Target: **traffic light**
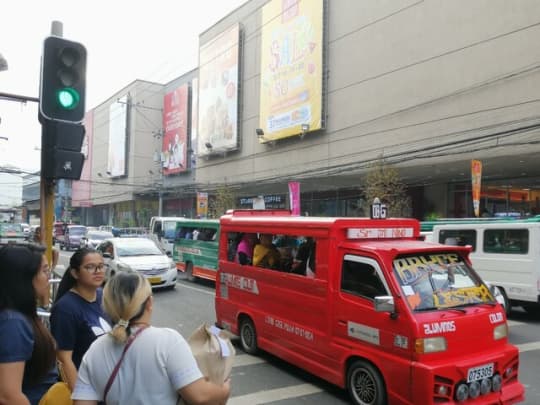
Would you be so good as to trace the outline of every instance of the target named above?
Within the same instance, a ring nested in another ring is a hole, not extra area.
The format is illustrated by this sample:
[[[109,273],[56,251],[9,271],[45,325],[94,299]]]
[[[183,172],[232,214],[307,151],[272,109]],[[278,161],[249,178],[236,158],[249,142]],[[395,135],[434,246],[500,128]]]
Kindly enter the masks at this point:
[[[62,178],[66,179],[79,180],[80,178],[85,157],[81,150],[85,134],[85,128],[82,124],[48,120],[43,125],[43,132],[42,177],[49,179],[58,179]]]
[[[42,58],[39,103],[39,116],[40,122],[47,120],[55,120],[76,123],[82,122],[85,114],[85,99],[86,65],[87,56],[86,49],[82,44],[67,40],[61,37],[50,36],[45,39]]]

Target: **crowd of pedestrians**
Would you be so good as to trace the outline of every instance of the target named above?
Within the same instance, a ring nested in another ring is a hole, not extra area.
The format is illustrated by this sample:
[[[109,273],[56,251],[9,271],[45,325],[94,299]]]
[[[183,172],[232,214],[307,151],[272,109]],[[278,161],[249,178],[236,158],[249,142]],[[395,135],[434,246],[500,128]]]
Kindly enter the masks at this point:
[[[137,272],[120,272],[108,280],[103,291],[106,266],[100,253],[90,248],[81,248],[72,255],[69,266],[61,280],[56,298],[51,310],[50,331],[38,316],[37,305],[49,296],[50,270],[43,246],[36,244],[3,246],[0,250],[0,404],[21,405],[38,405],[41,398],[59,379],[60,373],[71,390],[74,404],[111,404],[176,404],[180,395],[190,404],[225,404],[230,394],[230,382],[219,385],[208,382],[199,369],[188,344],[178,332],[172,329],[151,327],[153,303],[152,291],[149,282]]]

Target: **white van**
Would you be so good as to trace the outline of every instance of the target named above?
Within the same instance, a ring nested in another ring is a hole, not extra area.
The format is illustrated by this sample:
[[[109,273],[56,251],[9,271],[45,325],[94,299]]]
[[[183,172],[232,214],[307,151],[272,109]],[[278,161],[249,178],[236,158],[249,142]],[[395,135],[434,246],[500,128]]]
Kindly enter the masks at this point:
[[[511,310],[511,305],[522,306],[527,312],[540,313],[540,223],[534,222],[509,221],[493,223],[467,223],[439,225],[433,226],[433,241],[451,245],[469,245],[473,248],[470,257],[474,268],[486,282],[498,287],[504,297],[507,313]]]
[[[185,217],[152,217],[150,221],[149,227],[152,238],[163,250],[165,252],[172,255],[174,245],[174,241],[176,236],[176,226],[178,222],[185,221]]]

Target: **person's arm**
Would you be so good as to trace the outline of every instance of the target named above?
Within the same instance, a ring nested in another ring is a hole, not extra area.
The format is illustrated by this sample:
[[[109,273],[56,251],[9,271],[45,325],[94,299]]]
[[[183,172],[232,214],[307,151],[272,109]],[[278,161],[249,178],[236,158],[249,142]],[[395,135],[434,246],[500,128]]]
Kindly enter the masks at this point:
[[[210,382],[204,378],[200,378],[177,391],[188,404],[195,405],[216,405],[225,404],[230,394],[230,380],[225,381],[223,385],[217,385]]]
[[[77,378],[77,368],[73,362],[72,357],[73,351],[63,350],[57,350],[56,352],[57,358],[61,365],[65,377],[67,381],[65,381],[69,386],[70,390],[73,391]]]
[[[90,400],[74,400],[73,403],[75,405],[97,405],[98,403],[98,401]]]
[[[0,363],[0,404],[21,405],[30,405],[28,398],[22,393],[22,386],[25,364],[24,360],[19,362]]]

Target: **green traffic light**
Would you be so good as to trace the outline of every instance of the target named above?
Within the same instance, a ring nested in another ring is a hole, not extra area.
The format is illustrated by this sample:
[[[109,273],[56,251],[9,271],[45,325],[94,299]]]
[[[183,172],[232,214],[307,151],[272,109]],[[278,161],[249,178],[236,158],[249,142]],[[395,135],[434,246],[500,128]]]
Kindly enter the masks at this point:
[[[75,89],[68,87],[58,90],[56,94],[57,100],[60,107],[67,110],[72,110],[76,108],[79,103],[80,99],[80,95]]]

